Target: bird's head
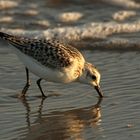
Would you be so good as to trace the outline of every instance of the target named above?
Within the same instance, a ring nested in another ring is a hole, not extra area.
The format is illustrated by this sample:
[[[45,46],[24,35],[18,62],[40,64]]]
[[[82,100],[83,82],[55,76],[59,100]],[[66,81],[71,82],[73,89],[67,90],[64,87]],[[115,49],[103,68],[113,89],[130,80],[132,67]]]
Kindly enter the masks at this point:
[[[103,94],[100,87],[100,80],[101,76],[99,72],[96,67],[91,64],[86,62],[83,69],[82,74],[79,78],[79,82],[86,84],[88,84],[94,86],[94,87],[98,93],[100,97],[103,97]]]

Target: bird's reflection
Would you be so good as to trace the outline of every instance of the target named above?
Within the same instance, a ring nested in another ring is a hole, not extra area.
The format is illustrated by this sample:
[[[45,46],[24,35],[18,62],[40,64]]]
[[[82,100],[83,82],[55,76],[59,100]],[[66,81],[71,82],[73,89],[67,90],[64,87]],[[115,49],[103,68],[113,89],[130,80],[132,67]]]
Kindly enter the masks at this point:
[[[30,121],[30,110],[31,112],[29,104],[26,98],[22,98],[24,99],[20,99],[24,106],[25,106],[26,110],[26,121],[28,125],[28,128],[30,128],[30,124],[31,126]]]
[[[102,99],[98,99],[98,101],[95,105],[88,107],[70,110],[64,111],[54,111],[48,114],[45,112],[43,112],[43,104],[46,99],[41,99],[41,102],[36,113],[37,117],[35,121],[32,123],[30,122],[31,116],[30,117],[31,109],[27,100],[28,99],[23,99],[22,102],[26,109],[26,121],[28,125],[29,130],[27,134],[25,139],[30,139],[35,140],[40,139],[55,140],[60,140],[68,138],[74,138],[83,139],[81,134],[87,127],[94,128],[94,126],[98,126],[99,122],[101,119],[101,106],[100,106]]]

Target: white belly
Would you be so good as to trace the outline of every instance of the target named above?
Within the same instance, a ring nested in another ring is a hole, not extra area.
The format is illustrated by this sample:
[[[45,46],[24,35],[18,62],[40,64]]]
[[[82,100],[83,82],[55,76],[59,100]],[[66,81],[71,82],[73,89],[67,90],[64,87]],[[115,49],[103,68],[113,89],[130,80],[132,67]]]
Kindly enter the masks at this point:
[[[48,81],[57,82],[64,83],[68,83],[74,81],[75,79],[71,74],[67,72],[63,72],[59,70],[55,69],[51,69],[47,67],[46,67],[31,57],[26,55],[14,47],[12,47],[17,55],[26,67],[33,73],[37,76]]]

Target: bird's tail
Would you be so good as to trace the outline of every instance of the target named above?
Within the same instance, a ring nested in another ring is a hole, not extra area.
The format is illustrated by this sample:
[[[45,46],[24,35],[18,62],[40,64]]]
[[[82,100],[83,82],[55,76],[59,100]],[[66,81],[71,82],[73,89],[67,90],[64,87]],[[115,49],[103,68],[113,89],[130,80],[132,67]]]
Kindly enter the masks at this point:
[[[12,35],[2,32],[0,32],[0,38],[2,38],[2,39],[7,41],[8,43],[21,50],[24,48],[21,48],[26,46],[24,46],[24,42],[20,39],[22,38]]]
[[[20,44],[21,42],[21,38],[16,36],[5,33],[4,32],[0,32],[0,38],[7,41],[11,44],[13,45],[16,44]]]
[[[31,44],[28,43],[28,40],[27,40],[23,37],[12,35],[2,32],[0,32],[0,38],[2,38],[2,39],[7,41],[7,42],[21,51],[24,52],[25,48],[26,49],[31,47],[26,47]]]
[[[3,32],[0,32],[0,38],[1,38],[5,40],[10,40],[8,39],[12,37],[12,36]]]

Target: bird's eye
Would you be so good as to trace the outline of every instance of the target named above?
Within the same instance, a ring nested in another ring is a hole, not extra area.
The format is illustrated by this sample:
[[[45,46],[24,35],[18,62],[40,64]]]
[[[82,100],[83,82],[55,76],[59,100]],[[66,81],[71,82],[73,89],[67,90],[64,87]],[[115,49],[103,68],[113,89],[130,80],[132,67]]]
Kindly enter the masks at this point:
[[[92,77],[92,80],[96,80],[96,76],[94,75],[90,76]]]

